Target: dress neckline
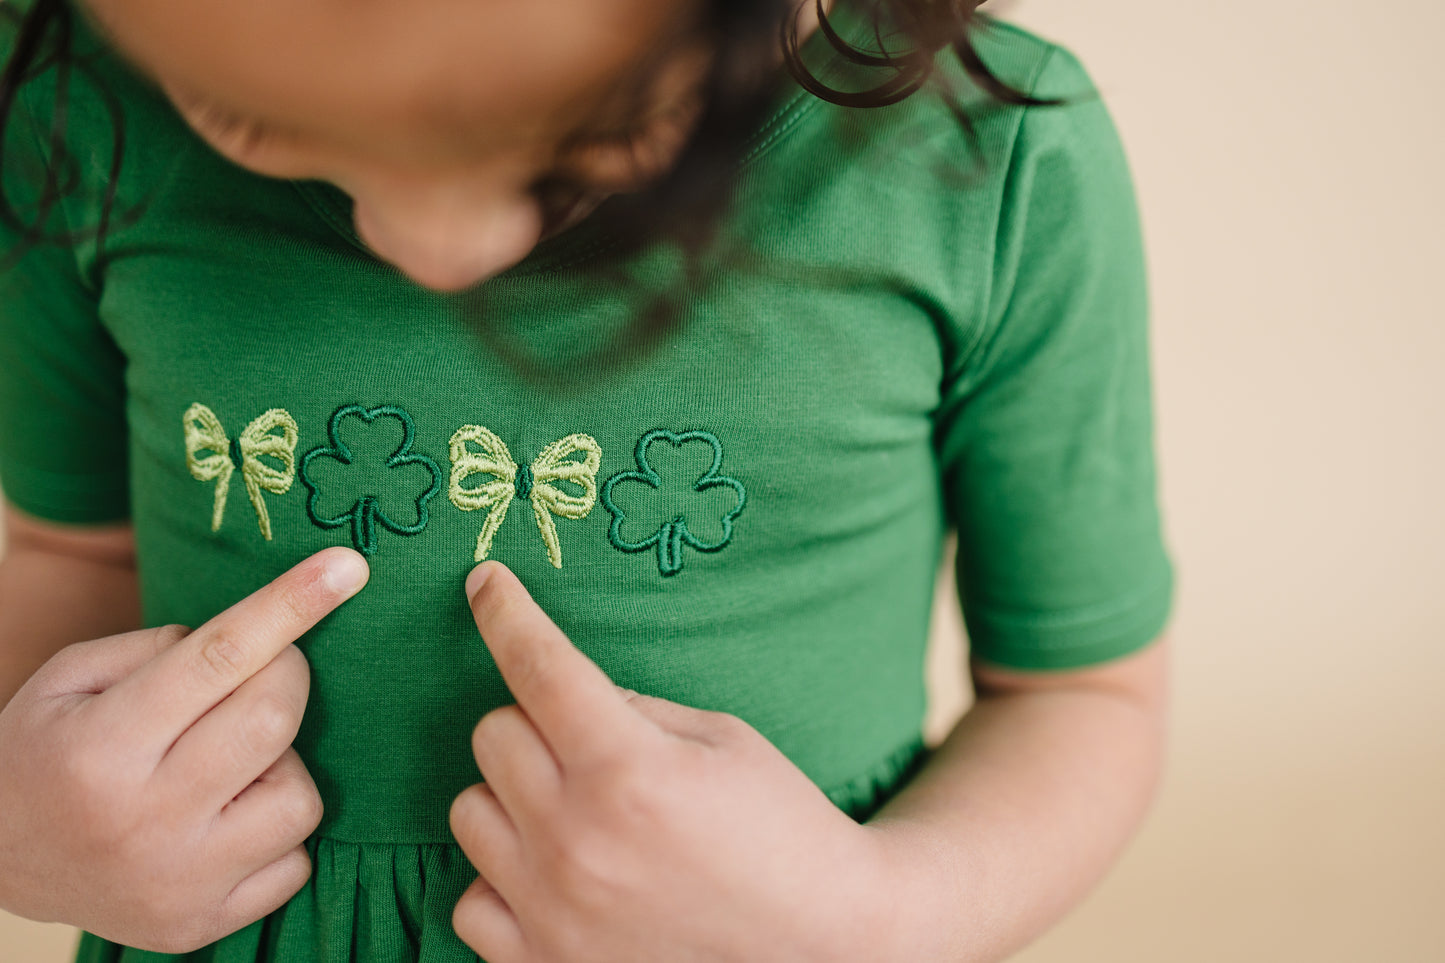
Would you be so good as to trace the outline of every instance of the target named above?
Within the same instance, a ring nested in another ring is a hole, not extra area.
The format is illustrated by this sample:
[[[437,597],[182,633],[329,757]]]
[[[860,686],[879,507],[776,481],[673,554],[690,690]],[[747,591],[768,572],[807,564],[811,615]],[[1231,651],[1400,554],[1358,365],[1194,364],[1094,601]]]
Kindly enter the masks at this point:
[[[608,249],[612,242],[605,229],[603,218],[589,217],[567,230],[539,242],[525,258],[492,279],[511,279],[560,271]],[[801,120],[823,101],[805,90],[784,69],[771,105],[764,113],[765,119],[746,139],[738,176],[799,126]],[[324,180],[290,180],[293,187],[322,220],[335,230],[348,244],[371,259],[380,260],[356,233],[352,215],[352,199],[343,190]],[[827,18],[834,31],[851,42],[859,43],[865,26],[871,34],[871,23],[859,12],[857,0],[834,0]],[[828,51],[828,41],[822,29],[816,29],[802,42],[800,52],[805,61],[815,62]],[[819,73],[825,77],[836,64],[832,62]]]

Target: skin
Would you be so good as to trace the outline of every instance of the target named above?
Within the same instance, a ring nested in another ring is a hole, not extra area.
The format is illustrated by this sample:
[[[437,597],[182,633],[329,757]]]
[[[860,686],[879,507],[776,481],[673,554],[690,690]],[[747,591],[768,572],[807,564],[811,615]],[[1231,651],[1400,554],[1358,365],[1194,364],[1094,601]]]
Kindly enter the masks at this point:
[[[473,732],[473,751],[484,780],[459,795],[450,812],[453,834],[480,874],[456,906],[453,926],[468,945],[494,963],[667,963],[680,959],[838,963],[884,960],[1000,962],[1055,920],[1095,882],[1141,815],[1159,768],[1165,683],[1163,643],[1108,665],[1042,676],[973,665],[979,704],[959,723],[924,770],[867,824],[855,824],[759,732],[739,718],[619,689],[560,631],[506,566],[493,559],[475,567],[464,584],[477,625],[518,704],[487,713]]]
[[[83,8],[108,41],[165,94],[200,137],[230,160],[265,176],[329,180],[353,197],[355,230],[372,251],[422,286],[451,292],[478,283],[521,260],[541,238],[577,224],[609,194],[636,190],[671,167],[697,117],[697,88],[709,61],[693,26],[703,0],[481,0],[373,0],[365,4],[263,0],[234,4],[128,0],[90,0]],[[577,188],[540,198],[534,189],[543,177],[562,178]],[[817,26],[812,2],[804,5],[798,28],[804,36]]]
[[[452,832],[481,875],[454,908],[458,935],[492,963],[718,960],[1001,961],[1056,921],[1097,882],[1142,820],[1161,774],[1167,706],[1167,642],[1089,669],[1030,673],[970,662],[977,701],[914,779],[864,826],[845,818],[791,762],[741,719],[620,690],[562,634],[504,565],[486,561],[459,587],[518,702],[481,717],[471,746],[482,778],[452,805]],[[608,192],[628,189],[665,167],[689,123],[688,94],[706,54],[687,47],[689,4],[659,0],[458,0],[226,4],[92,0],[90,12],[217,151],[265,176],[328,178],[355,198],[358,231],[376,252],[420,284],[452,291],[517,262],[547,229],[564,230]],[[5,509],[11,547],[0,565],[0,737],[0,907],[35,919],[64,921],[140,948],[187,953],[277,909],[303,885],[311,869],[301,844],[320,821],[320,797],[291,745],[306,703],[309,670],[294,641],[353,592],[325,575],[333,565],[365,575],[364,559],[345,547],[323,550],[199,628],[140,629],[131,527],[63,526]],[[539,178],[560,172],[591,184],[570,209],[547,216],[531,190]],[[263,143],[216,128],[208,103],[224,96],[224,109],[281,126],[281,139]],[[610,127],[640,119],[644,135],[631,145],[577,145],[577,124]]]
[[[292,642],[366,582],[365,559],[346,547],[319,552],[195,630],[175,625],[129,631],[63,647],[12,693],[14,661],[4,663],[8,702],[0,713],[0,812],[0,907],[32,919],[62,921],[138,948],[179,954],[203,946],[279,907],[309,876],[310,862],[302,845],[323,814],[319,793],[292,745],[310,687],[306,660]],[[113,551],[129,534],[119,528],[84,534],[29,520],[10,509],[5,517],[13,541],[0,570],[0,645],[21,647],[21,666],[39,642],[71,629],[134,618],[134,567],[117,565]],[[70,576],[63,586],[33,582],[36,572]],[[46,609],[56,603],[78,603],[79,609]],[[104,603],[120,602],[120,616]]]
[[[1080,670],[1030,674],[971,663],[978,698],[918,776],[864,826],[844,818],[797,768],[741,719],[621,690],[570,643],[505,566],[489,560],[473,570],[464,587],[481,634],[519,701],[482,716],[473,734],[473,753],[484,779],[458,796],[450,813],[453,833],[480,875],[454,908],[453,925],[464,942],[495,963],[716,960],[827,960],[1002,961],[1048,927],[1095,884],[1142,819],[1158,779],[1163,752],[1168,650],[1163,639],[1126,658]],[[305,706],[308,675],[294,640],[350,594],[318,575],[329,564],[365,565],[349,548],[326,548],[193,632],[180,625],[140,630],[131,526],[71,527],[28,517],[6,505],[9,551],[0,564],[0,685],[15,695],[0,713],[0,868],[0,907],[31,919],[64,921],[140,949],[188,953],[257,919],[289,900],[311,872],[302,844],[320,819],[320,796],[290,745]]]

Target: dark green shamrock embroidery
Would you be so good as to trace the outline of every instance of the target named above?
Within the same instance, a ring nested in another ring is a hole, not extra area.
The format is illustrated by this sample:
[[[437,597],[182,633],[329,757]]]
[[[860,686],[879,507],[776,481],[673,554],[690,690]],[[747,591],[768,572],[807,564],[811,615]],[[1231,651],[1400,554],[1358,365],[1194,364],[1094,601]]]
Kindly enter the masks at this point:
[[[734,520],[743,509],[746,498],[745,487],[736,479],[719,474],[723,453],[721,443],[711,432],[696,430],[678,433],[656,428],[641,436],[634,452],[639,471],[622,471],[610,477],[601,490],[601,501],[613,517],[608,534],[611,544],[625,552],[638,552],[656,545],[660,574],[670,577],[682,570],[684,544],[705,552],[717,551],[731,541]],[[618,504],[619,486],[631,481],[648,487],[630,490],[631,515]]]
[[[330,447],[318,447],[306,452],[298,475],[310,492],[305,510],[316,525],[330,529],[350,523],[353,545],[367,556],[377,551],[377,524],[399,535],[419,534],[429,521],[427,502],[441,490],[444,476],[434,460],[424,455],[410,453],[416,430],[410,415],[400,407],[389,405],[367,408],[354,404],[339,407],[331,416],[327,429]]]

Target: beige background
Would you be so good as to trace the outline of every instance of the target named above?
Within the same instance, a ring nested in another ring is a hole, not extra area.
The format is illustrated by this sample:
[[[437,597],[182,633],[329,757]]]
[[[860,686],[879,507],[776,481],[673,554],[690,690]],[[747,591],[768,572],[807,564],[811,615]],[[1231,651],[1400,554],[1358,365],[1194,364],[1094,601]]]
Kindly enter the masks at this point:
[[[1116,117],[1135,171],[1151,259],[1162,498],[1180,581],[1172,633],[1178,649],[1172,756],[1164,790],[1144,830],[1107,883],[1065,923],[1016,959],[1025,963],[1217,963],[1225,961],[1439,963],[1445,956],[1445,714],[1437,690],[1445,676],[1445,438],[1441,359],[1445,357],[1445,314],[1433,286],[1445,269],[1444,106],[1444,7],[1430,0],[1374,7],[1344,0],[1276,0],[1226,5],[1129,0],[1027,0],[1007,6],[989,8],[1077,51]],[[957,618],[945,572],[932,677],[940,692],[931,725],[937,733],[961,708]],[[67,929],[0,918],[0,962],[64,961],[73,938]]]

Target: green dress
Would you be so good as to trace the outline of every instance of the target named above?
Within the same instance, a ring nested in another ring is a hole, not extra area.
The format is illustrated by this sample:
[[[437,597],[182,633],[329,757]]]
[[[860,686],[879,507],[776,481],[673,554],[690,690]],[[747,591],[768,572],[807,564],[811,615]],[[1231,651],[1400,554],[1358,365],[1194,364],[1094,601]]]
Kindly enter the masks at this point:
[[[1075,56],[1025,31],[997,21],[977,42],[997,73],[1036,94],[1078,97],[1073,107],[986,110],[983,96],[967,92],[990,171],[978,184],[960,184],[971,155],[958,123],[928,92],[870,113],[831,107],[789,83],[752,142],[726,233],[738,244],[732,264],[680,305],[684,324],[639,362],[609,369],[591,352],[625,327],[639,299],[677,279],[676,251],[657,244],[605,282],[589,268],[608,238],[587,223],[550,241],[469,299],[423,291],[367,251],[350,229],[348,197],[327,184],[260,178],[221,159],[190,133],[163,98],[102,50],[92,79],[73,80],[69,140],[82,186],[54,225],[94,226],[110,165],[111,127],[94,80],[120,97],[126,142],[116,210],[149,199],[144,215],[106,240],[32,249],[0,279],[0,484],[20,510],[64,523],[133,520],[146,623],[198,625],[322,547],[348,543],[369,555],[371,583],[299,641],[312,669],[311,695],[296,745],[325,801],[309,882],[285,907],[189,957],[209,961],[475,961],[449,926],[453,905],[475,874],[447,828],[450,800],[479,777],[468,744],[476,720],[511,699],[468,612],[460,586],[480,554],[505,562],[570,638],[622,687],[742,717],[773,742],[844,811],[864,821],[923,764],[924,658],[935,573],[948,529],[958,531],[957,580],[974,655],[999,665],[1038,669],[1078,667],[1131,653],[1159,635],[1170,606],[1172,578],[1155,499],[1144,258],[1131,178],[1115,127]],[[20,207],[35,194],[55,92],[53,70],[27,84],[5,138],[4,188]],[[163,959],[85,935],[80,961]],[[536,381],[517,357],[545,364],[556,376]]]

